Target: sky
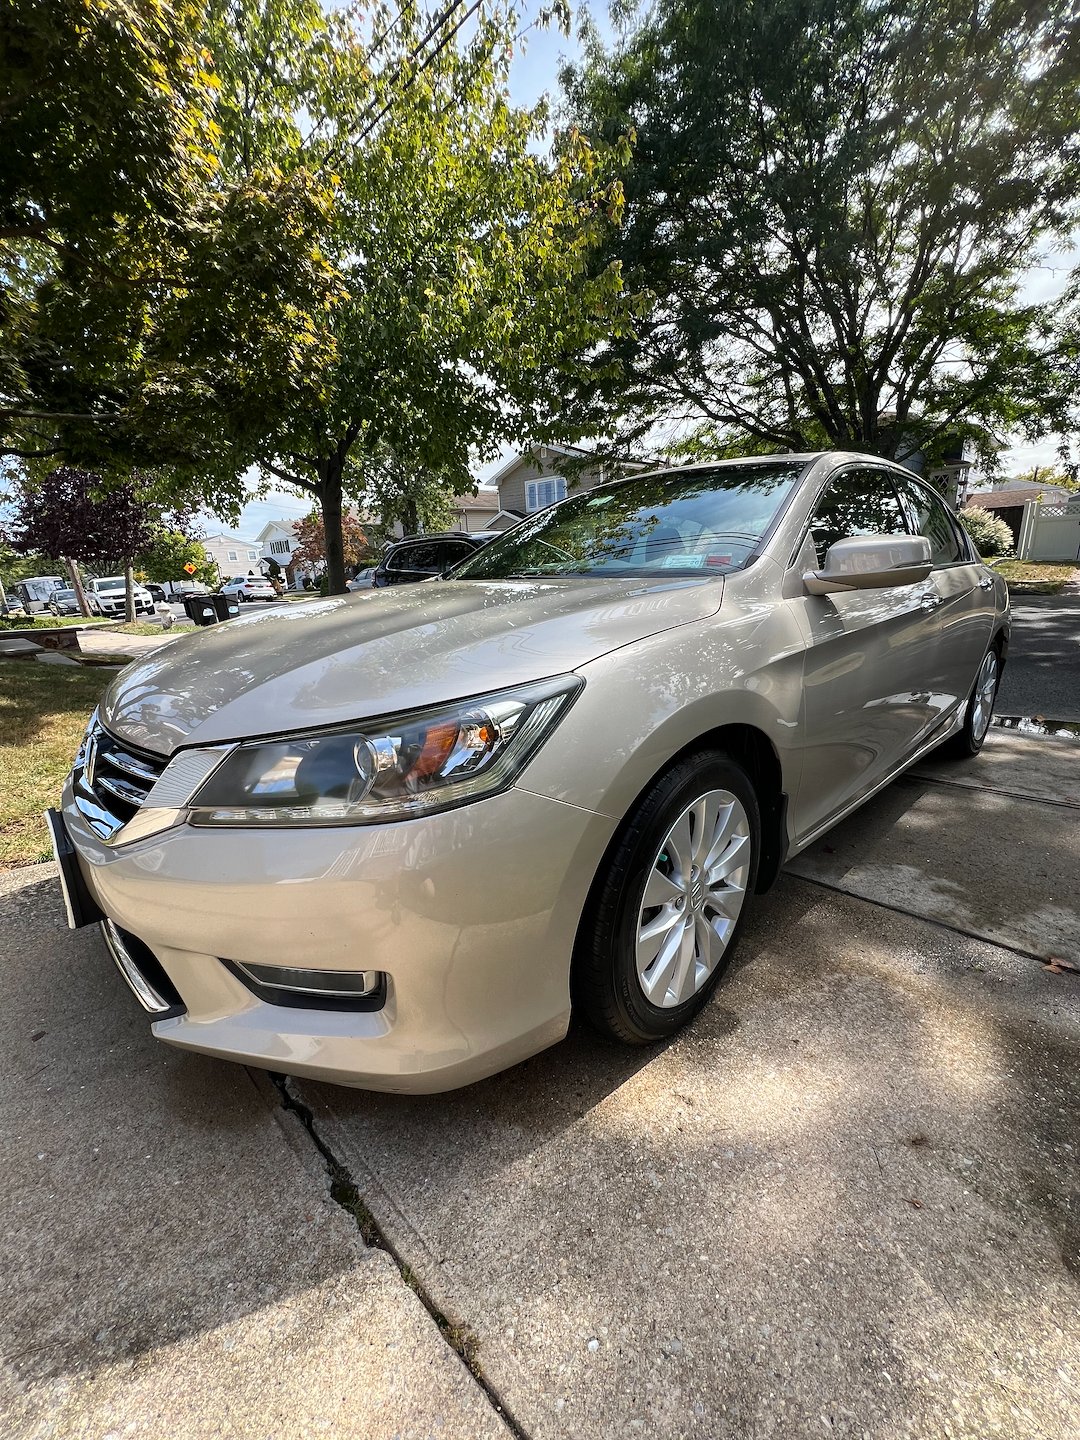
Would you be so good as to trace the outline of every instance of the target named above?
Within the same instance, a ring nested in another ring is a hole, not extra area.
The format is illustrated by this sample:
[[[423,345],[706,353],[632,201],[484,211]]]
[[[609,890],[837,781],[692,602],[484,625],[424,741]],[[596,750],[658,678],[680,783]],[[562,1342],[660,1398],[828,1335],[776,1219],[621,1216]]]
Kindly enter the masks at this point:
[[[565,37],[555,28],[545,30],[531,29],[526,43],[513,60],[510,75],[510,92],[515,103],[531,106],[545,93],[554,98],[558,93],[558,69],[563,58],[574,58],[581,53],[576,34]],[[245,538],[254,538],[269,519],[300,518],[311,510],[311,501],[279,490],[270,490],[243,508],[236,532]],[[1025,299],[1050,300],[1062,291],[1066,282],[1071,258],[1064,255],[1053,257],[1047,266],[1032,271],[1024,288]],[[1003,474],[1017,473],[1035,466],[1053,466],[1056,458],[1056,442],[1052,439],[1033,445],[1019,445],[1004,451],[1002,458]],[[574,4],[575,17],[587,8],[606,39],[610,34],[605,0],[590,4]],[[482,484],[495,472],[511,452],[507,449],[500,457],[477,468],[476,477]],[[541,0],[526,0],[522,7],[527,22],[537,13]],[[257,479],[252,473],[253,489]]]

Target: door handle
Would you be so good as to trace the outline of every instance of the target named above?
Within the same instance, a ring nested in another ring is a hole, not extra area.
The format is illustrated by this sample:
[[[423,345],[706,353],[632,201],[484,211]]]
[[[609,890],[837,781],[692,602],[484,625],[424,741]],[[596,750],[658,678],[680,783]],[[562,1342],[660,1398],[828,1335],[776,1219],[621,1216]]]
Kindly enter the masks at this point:
[[[926,611],[930,611],[938,607],[942,602],[942,598],[936,594],[931,592],[927,592],[922,595],[919,600],[920,608]]]

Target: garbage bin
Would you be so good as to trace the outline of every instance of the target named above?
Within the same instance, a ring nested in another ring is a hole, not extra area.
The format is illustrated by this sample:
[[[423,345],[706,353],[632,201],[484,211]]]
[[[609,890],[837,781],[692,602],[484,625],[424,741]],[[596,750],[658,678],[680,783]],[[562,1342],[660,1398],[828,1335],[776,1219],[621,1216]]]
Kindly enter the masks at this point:
[[[184,608],[189,618],[198,626],[210,625],[239,616],[239,604],[234,597],[218,593],[193,596],[189,595],[184,597]]]
[[[208,595],[185,595],[183,601],[185,611],[188,617],[197,626],[206,626],[217,623],[218,616],[214,600],[227,597]]]
[[[239,601],[234,597],[219,593],[204,597],[213,602],[217,620],[222,621],[237,617],[239,613]]]

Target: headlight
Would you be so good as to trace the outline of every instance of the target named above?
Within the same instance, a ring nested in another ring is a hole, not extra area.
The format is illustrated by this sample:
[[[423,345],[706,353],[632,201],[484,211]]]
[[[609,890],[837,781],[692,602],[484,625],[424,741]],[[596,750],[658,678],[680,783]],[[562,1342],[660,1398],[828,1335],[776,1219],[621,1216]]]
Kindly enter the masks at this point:
[[[403,819],[467,803],[508,787],[575,698],[584,683],[572,675],[339,731],[244,743],[231,752],[190,800],[190,822],[202,826],[291,826],[372,823]]]

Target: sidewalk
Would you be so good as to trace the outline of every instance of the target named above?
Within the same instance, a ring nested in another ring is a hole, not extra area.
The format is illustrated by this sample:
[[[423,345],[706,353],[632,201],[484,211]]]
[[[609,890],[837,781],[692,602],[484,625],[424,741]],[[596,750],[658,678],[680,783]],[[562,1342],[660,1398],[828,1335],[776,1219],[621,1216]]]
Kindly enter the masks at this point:
[[[712,1440],[814,1436],[1072,1440],[1080,1401],[1076,1184],[1080,1134],[1080,978],[1040,964],[1048,952],[1079,961],[1075,877],[1080,871],[1080,746],[995,732],[983,758],[962,766],[923,765],[797,861],[756,910],[734,969],[692,1029],[659,1051],[612,1048],[585,1032],[508,1073],[453,1095],[412,1099],[289,1082],[311,1134],[263,1077],[155,1044],[93,935],[64,932],[50,866],[8,875],[0,889],[0,945],[7,984],[0,1083],[6,1256],[0,1270],[6,1391],[0,1402],[4,1436],[391,1437]],[[398,1255],[364,1248],[353,1215],[331,1197],[324,1151],[336,1163],[336,1199],[367,1207],[366,1232]],[[447,1343],[446,1332],[476,1355],[472,1375]]]

